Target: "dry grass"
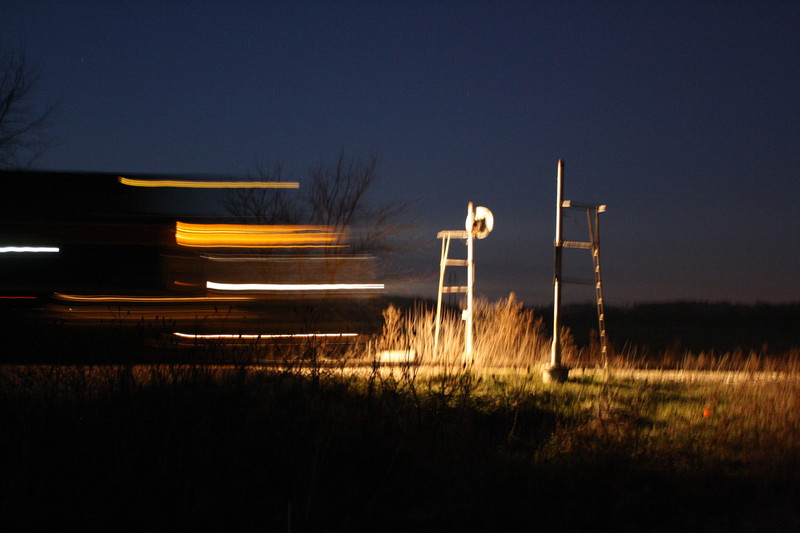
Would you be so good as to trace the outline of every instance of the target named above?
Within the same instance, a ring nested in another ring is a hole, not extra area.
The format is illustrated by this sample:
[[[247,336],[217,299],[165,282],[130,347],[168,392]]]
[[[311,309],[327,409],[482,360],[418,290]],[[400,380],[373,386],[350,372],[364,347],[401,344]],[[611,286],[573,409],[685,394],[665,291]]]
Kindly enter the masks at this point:
[[[574,369],[567,384],[543,384],[538,366],[546,361],[550,342],[538,317],[512,298],[495,303],[478,302],[475,319],[476,341],[475,365],[463,365],[463,324],[458,315],[447,315],[438,353],[433,351],[433,313],[420,307],[405,313],[387,308],[384,332],[369,346],[326,354],[323,345],[293,346],[282,364],[221,366],[200,364],[0,367],[0,419],[2,434],[0,516],[24,515],[34,530],[47,516],[60,517],[58,523],[109,529],[123,519],[144,529],[171,526],[285,531],[289,523],[302,530],[531,530],[536,527],[566,530],[721,530],[798,530],[800,516],[800,378],[795,351],[785,361],[772,354],[662,354],[661,360],[615,354],[608,369],[565,338],[565,359]],[[415,364],[365,365],[379,350],[415,350]],[[156,512],[167,512],[170,521],[155,522]]]
[[[562,385],[543,384],[539,373],[522,369],[427,368],[413,365],[351,369],[344,366],[322,368],[188,365],[154,366],[29,366],[0,368],[0,388],[4,478],[0,506],[4,517],[26,513],[34,526],[49,517],[64,517],[74,525],[110,527],[120,518],[151,529],[156,512],[166,512],[169,520],[161,524],[285,530],[289,512],[295,527],[316,530],[389,530],[466,528],[516,530],[540,526],[573,530],[614,527],[620,530],[694,529],[751,530],[753,526],[800,526],[800,383],[797,379],[732,381],[696,378],[682,381],[634,377],[622,371],[591,370]],[[138,513],[131,516],[127,502],[137,502]]]
[[[657,370],[800,374],[800,347],[778,352],[771,352],[765,347],[759,350],[721,352],[709,351],[694,352],[672,348],[656,353],[643,348],[625,345],[620,350],[610,346],[607,361],[601,359],[601,351],[595,341],[584,347],[577,346],[568,328],[561,328],[562,362],[570,368],[582,370],[604,368],[615,370]],[[518,301],[512,293],[508,298],[491,303],[484,299],[477,299],[474,306],[474,350],[473,369],[479,371],[502,368],[513,369],[537,369],[549,360],[552,333],[545,330],[543,319]],[[417,363],[429,366],[455,368],[464,365],[464,323],[459,312],[452,310],[444,311],[438,350],[434,350],[435,312],[421,305],[404,313],[391,305],[384,312],[384,329],[373,345],[379,350],[410,350],[415,353]]]
[[[549,352],[550,339],[544,330],[542,319],[528,309],[511,294],[508,299],[490,303],[484,299],[477,299],[474,304],[473,326],[474,338],[474,351],[473,360],[475,368],[507,368],[526,369],[543,363]],[[464,362],[464,323],[459,312],[447,309],[443,313],[438,349],[435,349],[435,312],[421,306],[404,313],[391,305],[384,312],[384,329],[377,342],[378,349],[409,349],[415,352],[419,364],[450,368],[462,366]],[[565,331],[565,353],[570,353],[575,349]]]

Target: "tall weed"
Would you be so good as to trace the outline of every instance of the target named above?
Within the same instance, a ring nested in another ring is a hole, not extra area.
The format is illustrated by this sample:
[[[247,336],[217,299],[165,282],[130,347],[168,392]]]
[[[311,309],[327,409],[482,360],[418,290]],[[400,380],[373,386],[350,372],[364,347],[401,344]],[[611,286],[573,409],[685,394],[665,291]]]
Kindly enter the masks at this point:
[[[528,309],[511,294],[507,299],[492,303],[484,299],[478,299],[474,302],[473,327],[473,363],[475,368],[496,368],[500,367],[529,368],[544,361],[550,342],[544,331],[543,320]],[[390,305],[384,312],[384,330],[375,345],[381,350],[410,350],[414,352],[418,363],[445,368],[456,368],[464,364],[465,336],[465,325],[460,313],[451,309],[445,309],[442,314],[439,340],[435,339],[435,312],[421,306],[409,311],[403,312]],[[572,344],[568,339],[565,352],[572,353]]]

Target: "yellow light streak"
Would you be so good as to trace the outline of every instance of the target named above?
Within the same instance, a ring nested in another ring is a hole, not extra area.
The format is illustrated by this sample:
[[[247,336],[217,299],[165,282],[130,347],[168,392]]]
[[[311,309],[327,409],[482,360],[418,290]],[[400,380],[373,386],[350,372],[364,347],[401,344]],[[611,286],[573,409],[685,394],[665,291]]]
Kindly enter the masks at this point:
[[[252,300],[255,298],[248,296],[211,296],[189,297],[166,297],[152,296],[146,297],[128,296],[106,295],[74,295],[55,293],[54,295],[57,299],[69,301],[86,302],[111,302],[168,303],[182,303],[187,302],[192,303],[199,302],[222,301],[241,301]]]
[[[363,290],[384,290],[384,284],[357,284],[353,283],[327,284],[288,284],[266,283],[220,283],[207,281],[206,285],[208,289],[226,291],[330,291]]]
[[[191,334],[179,332],[174,332],[173,335],[181,338],[198,339],[258,339],[281,338],[328,338],[351,337],[355,337],[359,335],[358,333],[320,333],[298,334]]]
[[[192,247],[225,247],[248,248],[319,247],[345,247],[346,234],[330,226],[296,225],[259,225],[237,224],[199,224],[177,221],[175,235],[177,245]]]
[[[0,247],[0,253],[59,253],[60,249],[57,247],[43,247],[21,246],[7,246],[3,247]]]
[[[223,189],[234,188],[255,189],[270,188],[296,189],[300,187],[298,182],[251,181],[212,181],[190,180],[160,179],[132,179],[119,176],[118,181],[123,185],[139,187],[149,187],[153,188],[160,187],[183,188]]]

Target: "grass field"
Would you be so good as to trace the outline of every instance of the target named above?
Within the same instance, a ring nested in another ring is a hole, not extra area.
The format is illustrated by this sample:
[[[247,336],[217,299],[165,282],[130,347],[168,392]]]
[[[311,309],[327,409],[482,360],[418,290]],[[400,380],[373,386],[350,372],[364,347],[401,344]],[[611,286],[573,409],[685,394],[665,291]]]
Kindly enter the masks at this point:
[[[615,353],[607,366],[566,341],[565,360],[574,367],[569,383],[544,385],[540,375],[549,341],[538,318],[511,300],[482,306],[476,322],[476,365],[464,368],[459,355],[460,320],[449,317],[439,353],[432,353],[431,316],[422,310],[387,310],[385,332],[370,345],[331,357],[325,364],[288,359],[282,365],[33,365],[0,367],[1,472],[0,523],[4,530],[81,529],[288,531],[533,531],[797,531],[800,526],[800,384],[796,354],[663,354],[671,371],[654,370],[658,361],[636,364]],[[385,366],[368,364],[383,349],[414,350],[418,364]]]

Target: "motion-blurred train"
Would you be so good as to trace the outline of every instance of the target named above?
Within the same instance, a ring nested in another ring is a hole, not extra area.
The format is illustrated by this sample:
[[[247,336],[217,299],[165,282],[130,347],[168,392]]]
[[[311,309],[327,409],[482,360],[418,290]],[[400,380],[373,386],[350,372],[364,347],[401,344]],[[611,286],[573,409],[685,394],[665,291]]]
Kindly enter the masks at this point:
[[[0,306],[6,315],[47,317],[66,325],[168,324],[178,339],[251,339],[309,337],[353,337],[374,333],[379,326],[383,292],[373,257],[350,252],[348,227],[252,223],[243,216],[206,214],[220,208],[225,196],[250,187],[297,187],[286,183],[239,182],[144,175],[35,171],[1,171],[3,193],[0,199]]]

